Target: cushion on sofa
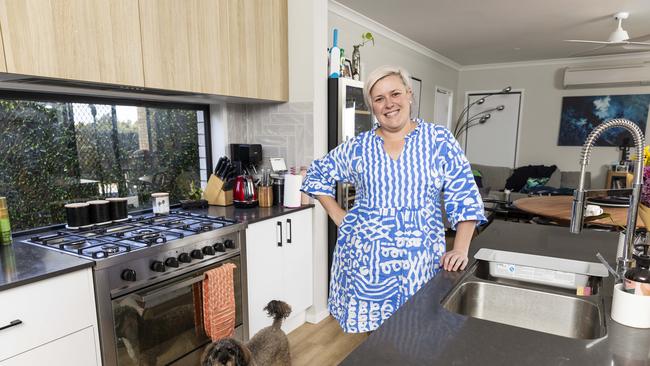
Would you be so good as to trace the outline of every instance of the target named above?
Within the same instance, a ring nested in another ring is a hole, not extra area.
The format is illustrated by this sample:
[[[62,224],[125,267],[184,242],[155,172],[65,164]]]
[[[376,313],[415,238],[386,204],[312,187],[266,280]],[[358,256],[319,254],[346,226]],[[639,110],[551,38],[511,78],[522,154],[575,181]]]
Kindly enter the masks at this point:
[[[550,178],[552,174],[557,168],[555,165],[550,166],[538,165],[530,165],[521,167],[515,169],[510,177],[506,180],[505,188],[510,190],[519,192],[523,189],[526,183],[529,178]]]
[[[553,172],[546,184],[546,186],[550,187],[559,188],[561,187],[561,181],[562,173],[559,168],[556,168]]]
[[[508,167],[491,166],[478,164],[471,164],[472,169],[480,171],[482,182],[483,187],[491,187],[492,190],[498,191],[504,189],[507,178],[511,176],[512,172],[512,169]]]

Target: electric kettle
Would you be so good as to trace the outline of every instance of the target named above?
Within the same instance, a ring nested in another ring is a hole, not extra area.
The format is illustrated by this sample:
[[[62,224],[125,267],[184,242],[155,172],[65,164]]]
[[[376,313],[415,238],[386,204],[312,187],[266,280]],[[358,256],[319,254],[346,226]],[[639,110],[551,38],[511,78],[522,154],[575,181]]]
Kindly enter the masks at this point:
[[[235,178],[235,184],[233,190],[233,202],[235,207],[242,208],[256,207],[258,204],[258,198],[256,188],[254,182],[253,177],[249,175],[240,175]]]

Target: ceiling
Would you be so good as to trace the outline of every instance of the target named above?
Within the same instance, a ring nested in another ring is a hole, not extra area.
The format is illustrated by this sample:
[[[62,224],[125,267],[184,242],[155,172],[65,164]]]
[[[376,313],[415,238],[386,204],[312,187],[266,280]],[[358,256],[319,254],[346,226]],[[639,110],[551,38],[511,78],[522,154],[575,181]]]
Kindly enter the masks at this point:
[[[606,40],[617,24],[612,15],[620,11],[627,11],[631,15],[623,23],[623,27],[635,41],[650,41],[650,0],[461,0],[336,0],[341,4],[462,65],[470,65],[563,58],[571,57],[594,48],[599,45],[562,42],[566,39]],[[599,55],[631,51],[619,48],[597,53]]]

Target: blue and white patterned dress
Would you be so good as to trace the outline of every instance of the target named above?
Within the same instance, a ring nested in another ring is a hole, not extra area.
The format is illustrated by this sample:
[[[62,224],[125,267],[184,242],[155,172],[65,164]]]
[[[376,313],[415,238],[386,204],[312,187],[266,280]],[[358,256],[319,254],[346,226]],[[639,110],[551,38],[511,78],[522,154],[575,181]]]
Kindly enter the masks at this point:
[[[333,258],[328,306],[330,312],[339,322],[344,331],[351,333],[373,331],[379,326],[442,268],[440,261],[445,251],[445,234],[440,205],[440,195],[442,191],[449,221],[454,228],[459,221],[476,220],[481,223],[485,222],[483,205],[469,165],[462,150],[450,132],[443,127],[417,120],[417,127],[406,136],[403,150],[397,160],[392,160],[383,147],[383,139],[371,131],[365,132],[341,144],[324,157],[312,163],[301,190],[313,196],[322,195],[335,196],[335,182],[352,182],[356,189],[355,205],[346,215],[340,227]]]

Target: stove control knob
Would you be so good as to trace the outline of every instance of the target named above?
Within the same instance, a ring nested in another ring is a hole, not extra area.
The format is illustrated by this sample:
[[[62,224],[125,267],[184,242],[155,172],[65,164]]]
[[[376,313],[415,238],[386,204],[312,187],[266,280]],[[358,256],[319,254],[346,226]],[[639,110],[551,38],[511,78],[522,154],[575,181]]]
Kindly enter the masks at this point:
[[[215,255],[215,249],[211,246],[206,246],[202,248],[202,250],[203,254],[208,255]]]
[[[215,251],[220,252],[225,252],[226,250],[224,243],[220,242],[216,242],[218,243],[213,244],[213,247]]]
[[[121,278],[126,281],[135,282],[136,280],[136,274],[135,270],[129,269],[124,269],[121,274]]]
[[[183,263],[190,263],[192,259],[189,254],[185,253],[182,253],[178,256],[178,260]]]
[[[165,260],[164,264],[169,267],[178,268],[179,266],[179,262],[176,258],[172,257],[170,257]]]
[[[229,249],[233,249],[235,248],[235,244],[233,240],[229,239],[226,239],[224,242],[225,247]]]
[[[163,262],[159,261],[153,261],[150,268],[154,271],[157,272],[164,272],[165,270],[165,266]]]
[[[190,252],[191,257],[194,259],[203,259],[204,256],[203,255],[202,251],[198,249],[195,249]]]

